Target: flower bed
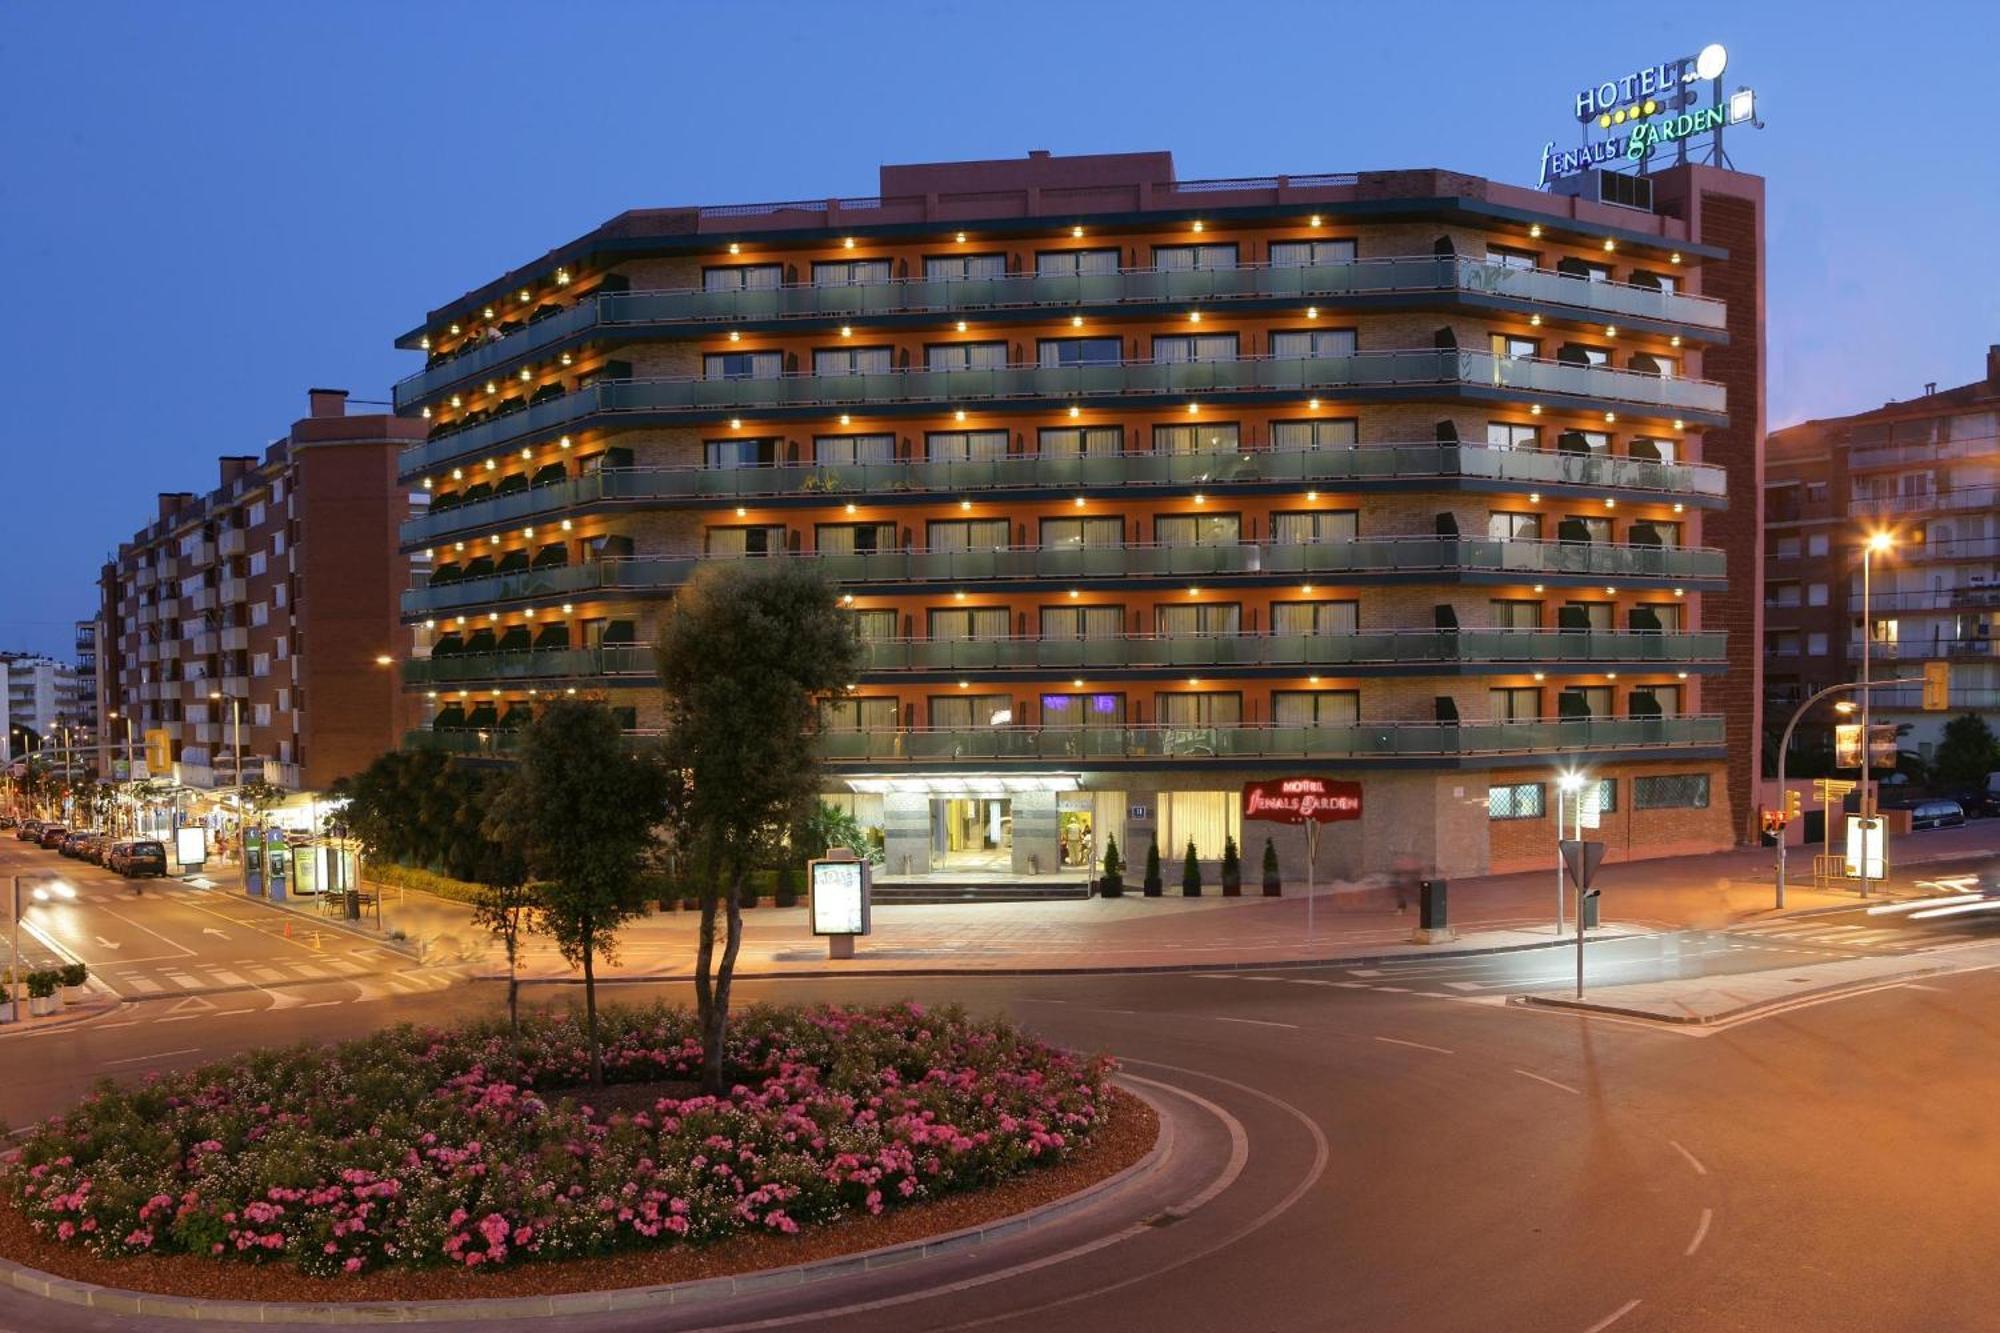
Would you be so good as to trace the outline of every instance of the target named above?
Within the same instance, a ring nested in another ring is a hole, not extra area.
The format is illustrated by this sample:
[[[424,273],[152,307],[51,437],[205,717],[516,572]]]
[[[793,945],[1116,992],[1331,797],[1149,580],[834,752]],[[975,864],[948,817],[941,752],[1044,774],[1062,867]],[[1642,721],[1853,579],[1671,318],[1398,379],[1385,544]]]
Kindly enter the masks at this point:
[[[286,1259],[311,1276],[448,1266],[470,1269],[781,1233],[990,1185],[1069,1158],[1104,1118],[1109,1061],[1081,1059],[1031,1040],[1010,1024],[902,1003],[874,1010],[752,1008],[736,1018],[728,1058],[735,1086],[721,1099],[694,1092],[701,1059],[691,1014],[674,1008],[606,1013],[606,1081],[662,1088],[613,1088],[598,1100],[630,1109],[597,1111],[582,1084],[587,1056],[575,1018],[526,1021],[518,1040],[491,1023],[449,1031],[402,1028],[336,1047],[260,1052],[130,1089],[105,1089],[34,1131],[0,1175],[0,1190],[41,1237],[103,1257],[177,1253],[257,1261]]]

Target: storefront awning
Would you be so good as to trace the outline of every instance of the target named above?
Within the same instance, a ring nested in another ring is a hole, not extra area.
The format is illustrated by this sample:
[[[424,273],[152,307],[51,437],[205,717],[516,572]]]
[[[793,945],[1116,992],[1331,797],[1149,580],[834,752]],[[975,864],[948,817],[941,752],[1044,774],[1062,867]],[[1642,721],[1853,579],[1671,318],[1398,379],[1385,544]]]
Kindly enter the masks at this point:
[[[942,796],[1006,796],[1014,793],[1075,791],[1080,789],[1080,774],[968,774],[960,773],[931,775],[853,775],[842,778],[851,791],[858,793],[900,793]]]

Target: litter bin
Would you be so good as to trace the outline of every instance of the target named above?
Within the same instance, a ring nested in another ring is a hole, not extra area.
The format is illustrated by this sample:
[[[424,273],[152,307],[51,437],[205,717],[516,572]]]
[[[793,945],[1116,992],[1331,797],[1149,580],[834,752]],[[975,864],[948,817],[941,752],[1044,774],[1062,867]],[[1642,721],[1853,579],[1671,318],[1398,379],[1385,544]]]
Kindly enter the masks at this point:
[[[361,919],[361,893],[357,890],[351,889],[344,892],[344,913],[346,920],[357,921]]]
[[[1580,913],[1581,925],[1583,929],[1597,928],[1600,924],[1600,890],[1591,889],[1584,892],[1580,901]]]
[[[1424,879],[1419,882],[1420,912],[1420,928],[1426,930],[1444,930],[1448,924],[1447,913],[1448,881],[1441,879]]]

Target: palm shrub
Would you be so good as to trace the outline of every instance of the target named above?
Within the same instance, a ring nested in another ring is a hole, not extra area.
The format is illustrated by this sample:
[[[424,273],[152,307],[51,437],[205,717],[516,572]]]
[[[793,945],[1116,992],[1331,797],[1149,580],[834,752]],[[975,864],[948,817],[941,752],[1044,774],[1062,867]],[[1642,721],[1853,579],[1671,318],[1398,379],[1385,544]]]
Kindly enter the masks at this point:
[[[1266,844],[1262,857],[1262,884],[1264,896],[1278,897],[1282,893],[1278,859],[1272,840],[1267,837]]]
[[[1150,842],[1146,859],[1143,881],[1143,896],[1154,897],[1161,897],[1163,892],[1163,880],[1157,839],[1156,835]]]
[[[1182,892],[1185,897],[1200,896],[1202,891],[1201,873],[1194,842],[1191,838],[1187,845],[1184,858],[1182,878]]]
[[[1239,850],[1232,836],[1226,835],[1221,865],[1221,881],[1223,894],[1230,897],[1241,896],[1242,871]]]
[[[1124,892],[1122,877],[1123,867],[1115,837],[1107,837],[1107,847],[1103,861],[1103,873],[1100,882],[1100,895],[1109,898],[1122,897]]]

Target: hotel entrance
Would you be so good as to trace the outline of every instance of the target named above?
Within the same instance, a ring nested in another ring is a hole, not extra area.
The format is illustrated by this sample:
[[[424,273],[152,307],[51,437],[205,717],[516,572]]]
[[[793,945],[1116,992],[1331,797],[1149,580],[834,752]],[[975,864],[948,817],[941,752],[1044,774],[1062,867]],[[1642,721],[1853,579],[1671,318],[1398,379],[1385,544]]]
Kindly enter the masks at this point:
[[[976,871],[1010,873],[1012,869],[1012,802],[1008,799],[978,797],[933,799],[931,803],[931,847],[930,868],[935,871]]]

